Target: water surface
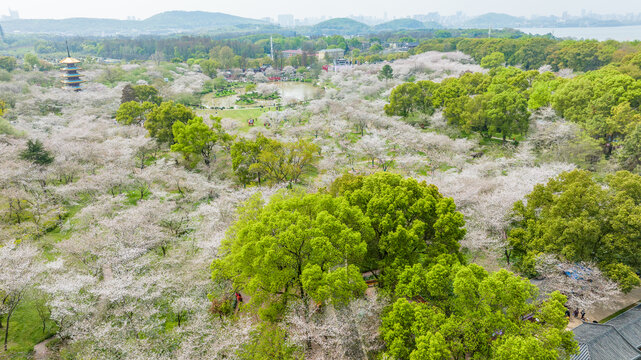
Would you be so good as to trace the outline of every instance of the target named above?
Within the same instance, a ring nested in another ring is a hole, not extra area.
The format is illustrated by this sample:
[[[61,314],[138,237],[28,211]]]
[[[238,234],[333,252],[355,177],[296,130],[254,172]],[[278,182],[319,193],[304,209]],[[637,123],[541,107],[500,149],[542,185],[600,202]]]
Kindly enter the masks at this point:
[[[595,39],[600,41],[609,40],[626,41],[641,40],[641,25],[636,25],[634,26],[602,27],[569,27],[547,28],[521,28],[517,30],[527,33],[540,35],[551,34],[557,37],[563,38],[568,37],[579,39]]]

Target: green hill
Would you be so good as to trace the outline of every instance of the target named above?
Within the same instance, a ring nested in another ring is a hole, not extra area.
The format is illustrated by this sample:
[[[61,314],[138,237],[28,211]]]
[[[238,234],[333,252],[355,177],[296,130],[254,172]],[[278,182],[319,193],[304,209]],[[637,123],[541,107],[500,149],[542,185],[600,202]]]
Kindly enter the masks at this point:
[[[401,19],[397,19],[374,26],[374,31],[394,31],[409,30],[426,29],[425,25],[420,21],[408,18]]]
[[[526,24],[527,20],[524,18],[512,16],[507,14],[497,13],[486,13],[488,14],[481,15],[471,19],[465,22],[465,27],[476,28],[485,28],[490,26],[495,28],[504,27],[514,27]]]
[[[185,28],[203,28],[222,27],[253,24],[266,24],[265,22],[253,19],[245,18],[217,12],[189,11],[168,11],[153,16],[142,21],[145,27],[150,28],[176,27]]]
[[[263,21],[235,16],[227,14],[196,11],[171,11],[158,14],[144,20],[127,20],[92,18],[72,18],[56,20],[50,19],[22,19],[3,22],[2,25],[6,33],[39,33],[88,36],[115,35],[160,34],[168,34],[180,32],[199,31],[206,32],[220,30],[228,31],[241,30],[253,30],[273,26]]]
[[[313,31],[322,34],[331,35],[335,35],[358,34],[370,32],[371,28],[365,24],[352,19],[346,18],[335,18],[319,23],[312,27]]]

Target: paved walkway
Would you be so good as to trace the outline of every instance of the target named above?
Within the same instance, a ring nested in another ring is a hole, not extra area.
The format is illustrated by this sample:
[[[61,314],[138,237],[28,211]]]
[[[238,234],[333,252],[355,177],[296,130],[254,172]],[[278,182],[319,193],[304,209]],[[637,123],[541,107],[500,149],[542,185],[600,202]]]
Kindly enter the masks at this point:
[[[586,321],[591,322],[594,320],[600,322],[604,319],[622,309],[641,301],[641,287],[637,287],[627,294],[621,294],[620,296],[610,299],[608,303],[595,304],[593,307],[586,309]],[[567,329],[572,329],[578,326],[583,322],[579,319],[577,319],[572,315]]]

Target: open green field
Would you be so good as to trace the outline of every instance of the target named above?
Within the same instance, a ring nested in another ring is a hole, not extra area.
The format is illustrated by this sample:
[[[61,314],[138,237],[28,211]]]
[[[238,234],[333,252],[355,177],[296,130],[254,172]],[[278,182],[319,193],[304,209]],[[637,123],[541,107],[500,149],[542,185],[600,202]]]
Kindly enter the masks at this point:
[[[43,324],[37,310],[37,300],[27,297],[18,306],[11,318],[10,322],[8,348],[8,354],[4,353],[4,349],[0,349],[0,359],[31,359],[29,355],[33,350],[34,345],[54,335],[57,331],[57,326],[51,321],[47,319],[45,331],[43,333]],[[3,327],[0,332],[0,342],[4,345],[5,336],[6,316],[2,316],[2,321]]]
[[[211,115],[223,118],[227,118],[237,120],[239,123],[239,131],[248,131],[250,127],[247,122],[250,119],[255,119],[255,126],[264,126],[263,121],[258,119],[263,113],[276,110],[275,106],[268,108],[260,108],[238,109],[214,110],[197,110],[197,115],[207,118]]]

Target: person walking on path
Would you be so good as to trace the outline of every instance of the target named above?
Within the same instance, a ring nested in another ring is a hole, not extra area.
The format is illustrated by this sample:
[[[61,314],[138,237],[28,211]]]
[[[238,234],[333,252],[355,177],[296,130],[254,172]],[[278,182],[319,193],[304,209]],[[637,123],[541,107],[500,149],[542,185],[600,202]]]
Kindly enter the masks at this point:
[[[585,321],[585,315],[586,313],[584,309],[582,309],[581,312],[581,320]]]

